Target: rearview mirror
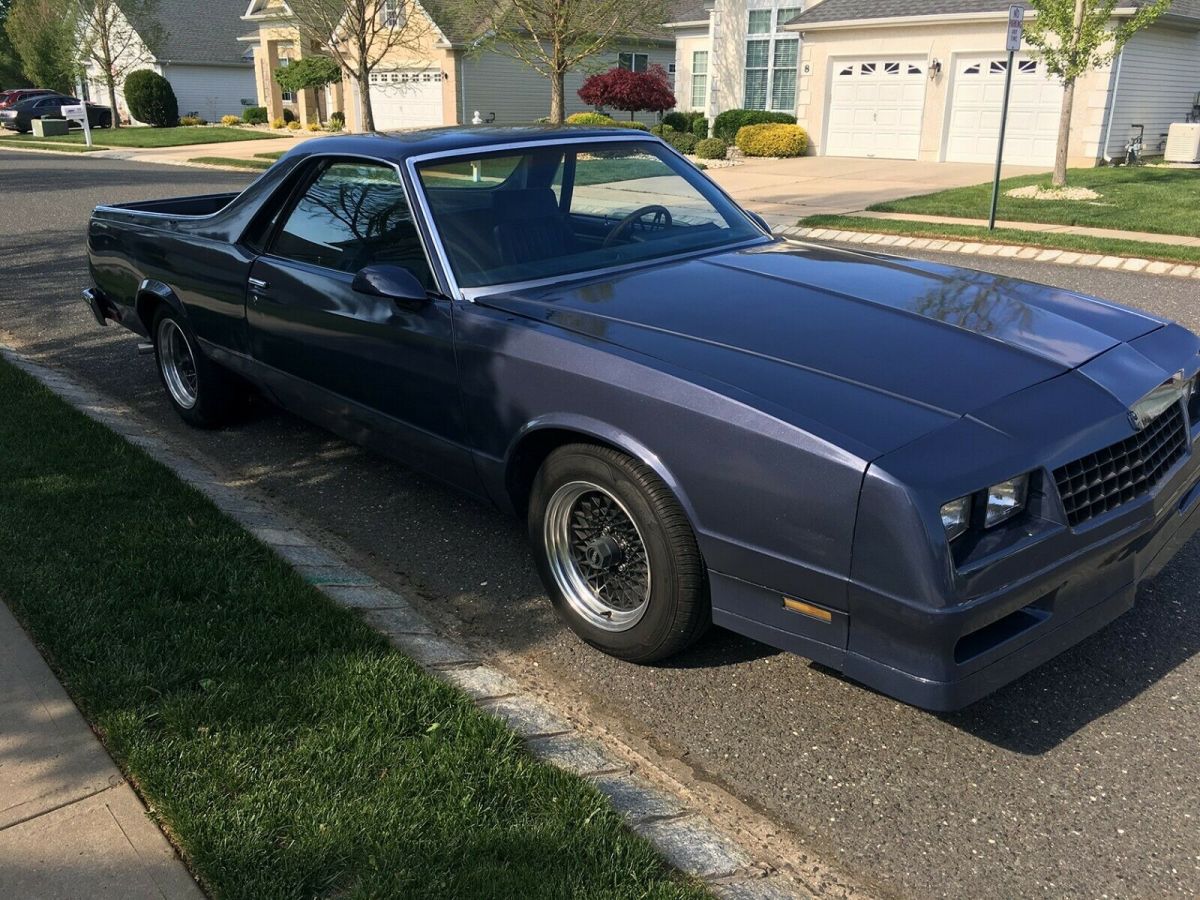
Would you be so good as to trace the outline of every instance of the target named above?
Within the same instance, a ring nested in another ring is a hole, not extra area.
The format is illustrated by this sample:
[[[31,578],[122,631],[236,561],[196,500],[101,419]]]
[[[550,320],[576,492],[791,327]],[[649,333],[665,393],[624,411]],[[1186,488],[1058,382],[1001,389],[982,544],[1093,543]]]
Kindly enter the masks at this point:
[[[427,291],[414,274],[408,269],[401,266],[389,264],[380,264],[366,267],[357,272],[352,283],[352,289],[357,292],[386,298],[398,301],[417,302],[425,302],[428,298]]]

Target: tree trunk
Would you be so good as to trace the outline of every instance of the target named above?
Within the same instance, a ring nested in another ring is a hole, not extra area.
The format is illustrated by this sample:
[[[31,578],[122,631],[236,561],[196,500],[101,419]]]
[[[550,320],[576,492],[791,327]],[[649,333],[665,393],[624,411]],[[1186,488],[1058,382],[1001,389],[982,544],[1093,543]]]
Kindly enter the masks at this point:
[[[370,72],[365,65],[360,65],[358,70],[357,79],[359,83],[359,91],[361,99],[362,117],[362,129],[366,132],[375,132],[375,126],[370,89]]]
[[[556,70],[551,76],[551,98],[550,119],[553,124],[560,125],[564,123],[565,116],[564,85],[564,73]]]
[[[106,70],[106,83],[111,114],[111,126],[114,130],[120,127],[120,117],[117,105],[115,85],[115,79],[111,73],[111,67]],[[85,116],[86,114],[86,104],[85,106]]]
[[[1064,91],[1061,110],[1052,184],[1056,187],[1064,187],[1067,183],[1067,165],[1075,85],[1075,80],[1073,79],[1064,83]]]

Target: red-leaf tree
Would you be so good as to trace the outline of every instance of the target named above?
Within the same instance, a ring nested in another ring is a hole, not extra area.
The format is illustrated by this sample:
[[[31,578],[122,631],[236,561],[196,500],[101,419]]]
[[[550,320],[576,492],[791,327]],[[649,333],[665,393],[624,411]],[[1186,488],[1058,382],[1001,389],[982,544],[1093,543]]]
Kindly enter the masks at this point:
[[[641,111],[662,112],[675,107],[676,99],[670,87],[667,72],[659,65],[653,65],[643,72],[636,72],[623,68],[614,68],[606,72],[587,77],[577,94],[582,101],[594,107],[616,109],[629,112],[631,120],[634,113]]]

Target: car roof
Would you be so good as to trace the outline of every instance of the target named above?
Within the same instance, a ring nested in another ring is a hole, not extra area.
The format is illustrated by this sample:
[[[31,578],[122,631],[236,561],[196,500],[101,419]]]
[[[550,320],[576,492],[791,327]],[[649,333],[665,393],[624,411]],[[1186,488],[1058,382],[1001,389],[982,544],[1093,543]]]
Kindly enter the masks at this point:
[[[552,126],[451,126],[418,130],[330,136],[302,143],[288,152],[287,157],[307,156],[315,153],[369,156],[395,162],[402,162],[413,156],[461,151],[492,149],[515,143],[563,143],[585,138],[608,137],[627,139],[634,136],[657,141],[651,134],[627,128],[612,127]]]

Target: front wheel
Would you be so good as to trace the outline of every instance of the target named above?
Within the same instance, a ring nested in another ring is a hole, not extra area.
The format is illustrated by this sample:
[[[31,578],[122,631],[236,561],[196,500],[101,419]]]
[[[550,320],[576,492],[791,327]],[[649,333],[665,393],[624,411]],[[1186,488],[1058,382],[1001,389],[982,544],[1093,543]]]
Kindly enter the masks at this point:
[[[558,613],[584,641],[611,655],[634,662],[651,663],[678,653],[696,641],[712,621],[706,574],[695,536],[677,500],[652,470],[627,455],[605,447],[578,443],[557,449],[546,459],[536,477],[530,499],[528,526],[539,572]]]
[[[236,388],[233,376],[203,356],[187,321],[177,312],[164,305],[154,318],[152,331],[155,355],[160,378],[175,411],[189,424],[204,428],[216,427],[228,421],[235,406]]]

